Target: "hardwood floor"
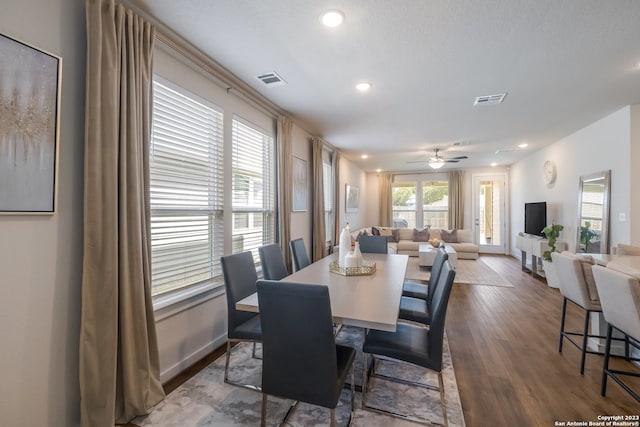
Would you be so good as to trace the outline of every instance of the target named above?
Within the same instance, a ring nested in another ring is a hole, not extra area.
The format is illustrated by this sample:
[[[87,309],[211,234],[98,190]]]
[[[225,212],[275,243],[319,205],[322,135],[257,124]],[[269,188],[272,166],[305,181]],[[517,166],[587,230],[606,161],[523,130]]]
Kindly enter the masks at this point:
[[[446,328],[467,426],[555,426],[554,421],[598,421],[598,415],[640,415],[640,405],[616,384],[609,379],[606,397],[600,396],[603,356],[587,354],[585,374],[579,375],[580,351],[566,341],[562,353],[557,352],[562,298],[557,289],[549,288],[543,279],[535,279],[520,270],[520,262],[513,257],[485,255],[481,257],[512,284],[515,288],[456,284],[453,289],[447,314]],[[567,328],[580,331],[584,312],[570,303],[567,310]],[[611,359],[616,367],[628,370],[631,365],[623,360]],[[640,381],[636,378],[632,383],[636,390],[640,389]]]

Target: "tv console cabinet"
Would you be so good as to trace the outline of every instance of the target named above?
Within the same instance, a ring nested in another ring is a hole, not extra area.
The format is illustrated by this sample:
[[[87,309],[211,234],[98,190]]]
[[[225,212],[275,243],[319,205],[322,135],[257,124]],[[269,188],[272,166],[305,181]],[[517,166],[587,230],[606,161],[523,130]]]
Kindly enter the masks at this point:
[[[521,251],[521,263],[522,271],[530,272],[533,277],[545,277],[541,274],[541,266],[542,254],[549,249],[547,241],[544,237],[526,234],[521,232],[516,237],[516,248]],[[568,245],[564,242],[556,242],[556,251],[562,251],[567,250]],[[530,268],[527,262],[527,254],[530,254],[531,258]]]

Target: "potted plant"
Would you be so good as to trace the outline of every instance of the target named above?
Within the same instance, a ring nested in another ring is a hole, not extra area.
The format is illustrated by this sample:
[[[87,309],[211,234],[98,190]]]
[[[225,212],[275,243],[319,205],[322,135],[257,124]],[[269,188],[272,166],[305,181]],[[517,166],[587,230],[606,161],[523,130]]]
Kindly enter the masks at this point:
[[[555,269],[552,263],[551,253],[556,251],[556,243],[561,231],[565,228],[563,225],[553,223],[543,229],[542,232],[547,239],[548,249],[542,253],[543,262],[543,266],[548,285],[555,288],[559,288],[559,281],[556,274]]]
[[[591,229],[591,225],[590,221],[585,221],[585,225],[580,227],[580,252],[590,252],[589,245],[592,239],[597,236],[597,232]]]

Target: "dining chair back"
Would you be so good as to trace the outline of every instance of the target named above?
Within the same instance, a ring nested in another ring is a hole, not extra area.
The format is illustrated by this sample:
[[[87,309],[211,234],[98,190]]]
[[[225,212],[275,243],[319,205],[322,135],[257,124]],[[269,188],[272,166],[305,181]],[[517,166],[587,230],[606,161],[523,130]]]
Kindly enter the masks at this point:
[[[380,331],[371,329],[366,333],[363,348],[364,366],[369,366],[366,354],[371,354],[373,358],[373,366],[370,376],[429,389],[439,391],[444,424],[448,426],[448,418],[446,410],[446,400],[442,375],[444,341],[444,328],[448,303],[455,275],[455,271],[448,260],[443,263],[442,270],[432,300],[432,314],[431,323],[428,328],[411,324],[399,323],[395,332]],[[381,356],[407,362],[437,372],[439,385],[436,387],[430,384],[422,383],[381,375],[376,372],[376,356]],[[378,407],[367,405],[368,370],[364,368],[362,399],[364,409],[423,423],[427,420],[413,418]]]
[[[406,320],[427,325],[431,324],[432,309],[431,308],[433,296],[436,291],[444,263],[449,259],[449,255],[443,247],[439,247],[436,251],[436,257],[431,268],[431,274],[428,285],[422,285],[418,283],[409,282],[405,282],[402,289],[402,297],[400,300],[400,310],[398,316],[399,320]]]
[[[259,386],[244,384],[229,380],[228,375],[231,352],[231,343],[245,341],[254,342],[254,356],[255,354],[255,343],[261,341],[261,326],[259,314],[245,311],[237,310],[235,306],[238,301],[256,292],[256,282],[258,278],[251,252],[244,252],[220,257],[227,300],[227,347],[224,378],[224,382],[252,389],[259,389]]]
[[[295,271],[298,271],[307,266],[311,263],[307,253],[303,238],[299,238],[290,241],[290,247]]]
[[[289,275],[282,250],[278,244],[271,244],[260,247],[258,250],[264,279],[271,280],[279,280]]]
[[[385,254],[388,253],[388,241],[387,237],[383,236],[367,235],[362,235],[358,240],[361,253],[381,253]]]
[[[329,292],[327,286],[265,280],[259,280],[257,284],[258,299],[263,331],[263,363],[262,380],[263,402],[262,419],[265,423],[267,394],[321,406],[331,409],[332,418],[349,371],[353,374],[353,363],[355,356],[355,349],[335,344]],[[352,390],[352,411],[353,409],[353,388]],[[286,419],[280,424],[285,425]]]

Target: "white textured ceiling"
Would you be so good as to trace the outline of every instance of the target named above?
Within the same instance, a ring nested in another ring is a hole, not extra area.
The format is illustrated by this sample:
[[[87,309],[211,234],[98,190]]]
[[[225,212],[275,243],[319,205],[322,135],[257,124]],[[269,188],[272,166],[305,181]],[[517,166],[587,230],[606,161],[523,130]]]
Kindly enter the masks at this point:
[[[420,166],[406,161],[427,158],[426,151],[437,147],[446,149],[445,155],[467,154],[470,158],[453,167],[485,166],[492,162],[509,165],[522,156],[566,136],[624,106],[640,102],[640,0],[204,0],[130,0],[135,5],[169,27],[298,120],[305,128],[341,149],[366,170],[415,170]],[[342,26],[334,29],[323,27],[318,20],[321,13],[327,9],[341,9],[347,16]],[[276,70],[289,84],[285,86],[266,88],[254,76]],[[503,104],[474,108],[475,97],[508,92]],[[356,82],[365,80],[374,86],[364,95],[354,89]],[[496,150],[512,148],[523,142],[529,143],[527,150],[495,154]],[[363,151],[371,155],[366,161],[358,158]],[[466,145],[452,146],[462,140]]]

